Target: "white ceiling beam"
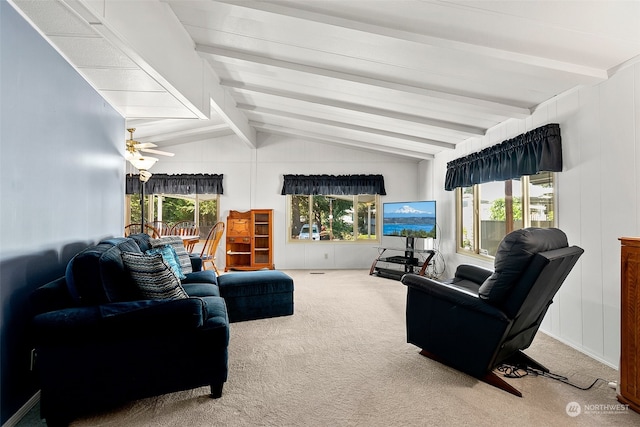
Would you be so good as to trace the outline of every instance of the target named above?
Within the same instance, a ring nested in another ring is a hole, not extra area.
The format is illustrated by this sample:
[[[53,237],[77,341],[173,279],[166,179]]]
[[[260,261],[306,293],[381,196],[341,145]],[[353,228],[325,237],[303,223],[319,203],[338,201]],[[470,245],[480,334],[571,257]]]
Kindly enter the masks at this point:
[[[233,81],[222,80],[221,84],[241,92],[253,92],[275,96],[299,101],[368,114],[375,116],[381,116],[420,125],[433,127],[463,134],[467,137],[474,136],[480,136],[486,134],[484,129],[473,126],[427,118],[420,116],[353,103],[341,101],[310,95],[305,95],[293,92],[265,87],[256,85],[245,84]]]
[[[257,139],[255,129],[249,125],[248,119],[236,106],[236,102],[226,88],[220,82],[219,78],[207,62],[209,88],[211,108],[217,112],[243,142],[244,142],[251,148],[257,148]]]
[[[529,65],[556,71],[564,72],[605,81],[608,77],[607,70],[556,60],[548,58],[474,44],[436,37],[426,35],[359,21],[302,10],[263,1],[243,0],[218,0],[219,2],[235,6],[289,17],[343,28],[417,43],[443,49],[454,50],[473,55],[479,55],[490,58]]]
[[[198,117],[204,119],[209,117],[209,103],[204,101],[202,72],[203,64],[199,63],[199,57],[188,50],[186,46],[192,47],[193,43],[167,4],[157,1],[135,2],[125,2],[114,0],[95,1],[91,0],[59,0],[66,6],[88,22],[91,27],[122,52]],[[174,61],[183,64],[179,73]],[[162,44],[163,50],[157,50],[157,44]],[[175,37],[179,33],[183,37]]]
[[[219,80],[209,65],[193,48],[194,43],[167,3],[158,0],[138,1],[103,0],[59,0],[85,20],[101,35],[124,53],[200,119],[208,119],[211,115],[211,108],[215,109],[238,135],[242,139],[251,146],[256,146],[255,132],[248,124],[246,119],[224,95],[225,90],[218,84]]]
[[[216,125],[206,126],[188,129],[178,130],[170,132],[163,132],[152,134],[148,134],[143,138],[139,138],[140,142],[166,143],[163,147],[213,138],[234,134],[227,124],[220,124]]]
[[[340,137],[312,132],[280,126],[268,124],[256,121],[250,121],[250,124],[259,131],[263,131],[267,133],[276,134],[287,136],[299,137],[305,140],[324,144],[331,143],[337,145],[353,147],[377,153],[381,152],[400,157],[405,157],[422,160],[430,160],[434,159],[434,155],[418,151],[409,150],[402,148],[377,144]]]
[[[344,129],[391,138],[419,143],[424,145],[453,150],[455,148],[455,144],[421,137],[364,126],[352,124],[295,113],[289,112],[279,109],[259,107],[246,104],[237,104],[239,109],[252,112],[308,122],[326,125],[338,128]]]
[[[447,103],[461,105],[468,109],[494,114],[502,115],[512,118],[527,118],[532,114],[529,109],[486,100],[438,91],[409,84],[402,83],[365,76],[361,74],[357,75],[313,66],[275,59],[248,53],[233,49],[229,49],[211,45],[196,44],[196,51],[216,57],[229,58],[241,61],[316,75],[372,86],[434,98]]]

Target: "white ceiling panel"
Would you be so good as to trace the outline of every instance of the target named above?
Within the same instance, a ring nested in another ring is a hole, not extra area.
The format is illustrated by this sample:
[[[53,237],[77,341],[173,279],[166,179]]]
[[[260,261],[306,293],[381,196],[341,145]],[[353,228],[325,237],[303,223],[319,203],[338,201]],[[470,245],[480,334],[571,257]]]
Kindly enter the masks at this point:
[[[606,80],[621,67],[640,61],[640,2],[632,0],[607,1],[449,0],[220,0],[147,0],[147,7],[109,0],[96,10],[94,0],[10,0],[115,108],[126,117],[128,126],[137,127],[136,138],[167,146],[194,141],[206,141],[234,133],[251,146],[257,147],[255,132],[286,135],[419,160],[428,159],[511,118],[527,118],[538,105],[566,91]],[[212,105],[207,119],[193,109],[193,93],[179,93],[175,75],[163,75],[162,70],[176,70],[175,57],[194,55],[202,61],[191,61],[185,75],[203,75],[204,86],[200,104]],[[159,42],[155,45],[141,26],[138,34],[120,26],[142,12],[141,22],[178,23],[170,30],[181,51],[166,52],[167,64],[144,62],[168,47]],[[125,21],[107,13],[112,10],[127,14]]]
[[[100,90],[110,91],[164,92],[165,90],[159,83],[139,68],[127,69],[101,68],[88,68],[84,67],[81,72]]]
[[[108,40],[96,37],[77,37],[61,36],[51,35],[50,40],[63,51],[71,62],[78,68],[120,68],[137,69],[136,63],[111,44]]]

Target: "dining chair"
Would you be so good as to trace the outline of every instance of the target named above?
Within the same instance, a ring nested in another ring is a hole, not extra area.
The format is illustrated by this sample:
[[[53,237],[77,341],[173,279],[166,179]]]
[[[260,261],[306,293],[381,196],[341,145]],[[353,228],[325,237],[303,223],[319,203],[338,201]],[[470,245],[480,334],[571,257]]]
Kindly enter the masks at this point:
[[[195,244],[199,242],[199,229],[193,221],[182,221],[175,224],[172,228],[169,234],[173,235],[184,236],[194,236],[194,239],[183,239],[186,250],[191,253],[195,246]]]
[[[132,234],[142,233],[142,224],[138,223],[132,223],[125,226],[124,231],[124,236],[127,237]],[[146,233],[150,235],[153,238],[160,238],[161,236],[160,232],[153,226],[149,224],[145,224],[144,228]]]
[[[224,222],[218,222],[212,228],[209,233],[206,240],[200,255],[200,257],[202,260],[202,269],[206,271],[206,264],[210,262],[217,276],[219,273],[215,263],[216,252],[220,242],[223,233],[225,228]]]
[[[161,236],[165,236],[173,234],[172,233],[173,226],[170,224],[164,221],[158,220],[151,222],[151,225],[159,232]]]
[[[172,229],[170,234],[175,235],[199,235],[199,229],[196,225],[194,221],[180,221],[173,225]]]

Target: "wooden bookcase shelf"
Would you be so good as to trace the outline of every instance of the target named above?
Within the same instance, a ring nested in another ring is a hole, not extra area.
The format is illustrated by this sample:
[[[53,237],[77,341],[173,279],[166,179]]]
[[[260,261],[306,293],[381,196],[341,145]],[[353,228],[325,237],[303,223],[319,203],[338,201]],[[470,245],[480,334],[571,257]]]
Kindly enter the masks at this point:
[[[640,413],[640,238],[620,238],[621,243],[621,354],[619,371],[620,376],[618,400],[625,404],[635,411]]]
[[[256,209],[244,212],[231,210],[227,219],[226,256],[226,262],[225,271],[234,270],[243,270],[274,269],[273,260],[273,244],[272,227],[273,215],[272,210],[264,209]]]

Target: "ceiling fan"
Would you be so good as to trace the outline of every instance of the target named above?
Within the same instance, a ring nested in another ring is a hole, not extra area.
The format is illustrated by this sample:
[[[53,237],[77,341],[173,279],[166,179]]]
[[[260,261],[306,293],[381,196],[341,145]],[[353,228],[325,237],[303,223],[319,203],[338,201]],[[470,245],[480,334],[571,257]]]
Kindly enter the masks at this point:
[[[146,142],[141,142],[133,140],[133,133],[135,132],[136,128],[128,128],[127,131],[130,132],[130,139],[126,140],[126,148],[127,152],[126,155],[127,159],[135,157],[142,157],[141,152],[156,154],[166,156],[174,156],[174,153],[158,150],[153,149],[158,146],[154,143]]]

